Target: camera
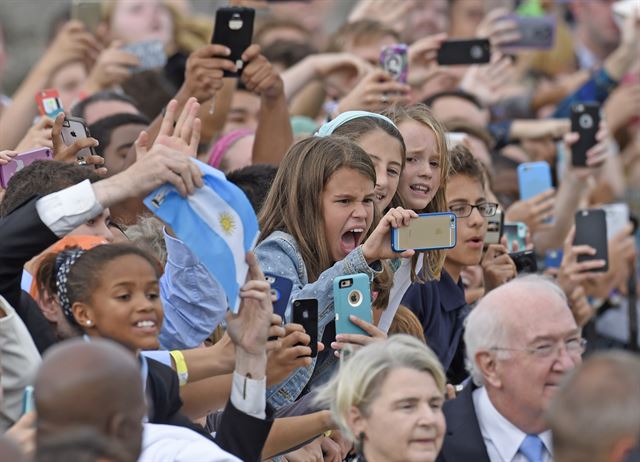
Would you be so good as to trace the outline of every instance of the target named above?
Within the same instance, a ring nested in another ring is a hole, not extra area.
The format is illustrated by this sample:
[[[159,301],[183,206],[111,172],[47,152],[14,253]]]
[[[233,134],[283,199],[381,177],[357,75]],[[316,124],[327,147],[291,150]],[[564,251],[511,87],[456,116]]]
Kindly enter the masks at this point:
[[[510,258],[515,262],[517,273],[537,273],[537,262],[535,254],[533,250],[525,250],[523,251],[513,252],[509,254]]]

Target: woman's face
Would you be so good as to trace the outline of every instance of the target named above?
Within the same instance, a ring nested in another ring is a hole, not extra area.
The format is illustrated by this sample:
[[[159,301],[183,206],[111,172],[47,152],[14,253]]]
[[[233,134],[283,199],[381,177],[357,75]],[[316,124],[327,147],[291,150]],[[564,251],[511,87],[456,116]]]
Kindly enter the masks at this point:
[[[68,110],[73,106],[73,103],[80,99],[80,93],[88,76],[83,63],[79,61],[73,61],[59,68],[53,75],[51,81],[51,87],[58,90],[62,107]]]
[[[342,260],[362,242],[373,220],[374,212],[374,184],[370,178],[351,168],[341,167],[328,180],[321,195],[321,202],[326,243],[333,261]]]
[[[416,211],[421,211],[431,202],[440,187],[441,167],[441,157],[434,132],[426,125],[411,119],[401,122],[398,126],[406,145],[406,161],[404,170],[401,176],[398,189],[401,197],[406,207]]]
[[[113,38],[121,40],[127,43],[131,43],[150,40],[159,40],[166,46],[172,42],[173,38],[174,28],[173,19],[168,9],[158,0],[118,0],[116,4],[112,15],[110,27]]]
[[[400,143],[397,139],[380,129],[377,129],[362,136],[355,142],[372,158],[376,173],[375,198],[375,203],[379,211],[382,212],[388,207],[397,190],[402,170],[402,147]]]
[[[126,255],[117,258],[105,265],[101,271],[101,281],[93,291],[91,302],[86,311],[86,318],[79,319],[76,311],[76,319],[88,335],[106,338],[116,341],[132,351],[159,349],[158,337],[163,319],[163,311],[160,299],[159,283],[154,269],[147,260],[137,255]]]
[[[378,395],[370,405],[367,416],[362,415],[356,408],[351,420],[351,428],[356,436],[363,432],[365,436],[363,447],[365,459],[371,461],[402,462],[434,462],[441,448],[446,427],[442,406],[444,401],[444,395],[438,389],[432,376],[428,373],[408,368],[398,368],[391,371],[383,383]]]

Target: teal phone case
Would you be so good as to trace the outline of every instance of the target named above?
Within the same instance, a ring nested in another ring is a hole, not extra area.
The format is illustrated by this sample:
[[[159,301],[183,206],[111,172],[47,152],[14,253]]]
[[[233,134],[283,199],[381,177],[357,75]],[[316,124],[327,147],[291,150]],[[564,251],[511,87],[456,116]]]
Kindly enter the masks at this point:
[[[351,322],[349,316],[354,315],[372,324],[371,297],[371,293],[369,277],[365,274],[360,273],[356,274],[336,277],[333,282],[333,287],[336,333],[339,334],[355,334],[370,335],[362,329]]]

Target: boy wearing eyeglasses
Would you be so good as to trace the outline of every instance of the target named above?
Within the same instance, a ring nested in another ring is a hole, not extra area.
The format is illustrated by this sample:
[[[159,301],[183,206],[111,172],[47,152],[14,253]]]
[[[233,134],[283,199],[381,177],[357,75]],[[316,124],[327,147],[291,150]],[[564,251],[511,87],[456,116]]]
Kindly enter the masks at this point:
[[[464,361],[464,349],[462,343],[463,323],[471,309],[465,300],[465,292],[461,277],[462,271],[467,267],[482,264],[485,293],[516,277],[516,268],[508,253],[506,246],[502,244],[489,245],[483,257],[484,240],[487,230],[487,217],[494,215],[498,205],[488,200],[483,167],[465,146],[456,146],[451,153],[451,172],[447,182],[446,193],[449,208],[457,217],[457,238],[455,247],[447,251],[446,258],[440,280],[413,284],[404,296],[402,304],[408,307],[418,318],[422,324],[427,344],[435,351],[447,372],[447,376],[450,382],[459,383],[467,377]]]

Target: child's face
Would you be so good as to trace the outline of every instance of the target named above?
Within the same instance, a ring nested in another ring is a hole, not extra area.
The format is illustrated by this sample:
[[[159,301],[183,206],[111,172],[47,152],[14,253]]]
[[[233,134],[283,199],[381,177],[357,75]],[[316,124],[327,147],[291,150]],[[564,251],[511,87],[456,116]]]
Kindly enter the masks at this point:
[[[405,141],[407,150],[405,167],[400,179],[398,190],[406,207],[416,211],[423,210],[432,200],[440,187],[441,165],[440,153],[438,151],[435,135],[431,129],[424,124],[411,120],[406,120],[397,125]]]
[[[93,325],[87,332],[92,335],[111,339],[134,351],[159,348],[158,337],[163,319],[163,313],[157,276],[151,265],[143,258],[137,255],[126,255],[113,260],[102,268],[102,282],[94,289],[90,306],[87,310]]]
[[[453,263],[462,267],[476,265],[481,261],[484,241],[487,228],[486,220],[481,215],[477,208],[473,208],[469,217],[457,218],[457,242],[454,248],[447,251],[446,258],[449,263]],[[480,182],[465,175],[454,175],[447,181],[446,195],[448,202],[448,208],[460,206],[465,204],[476,205],[487,202],[484,189]]]
[[[373,220],[374,210],[374,185],[371,179],[353,169],[344,167],[339,169],[330,177],[323,190],[321,200],[325,235],[327,240],[327,246],[333,260],[338,261],[343,259],[362,242]]]
[[[384,211],[389,205],[397,190],[402,170],[402,148],[399,141],[382,130],[378,129],[363,135],[356,143],[371,157],[376,173],[375,198],[375,203],[379,211]]]

